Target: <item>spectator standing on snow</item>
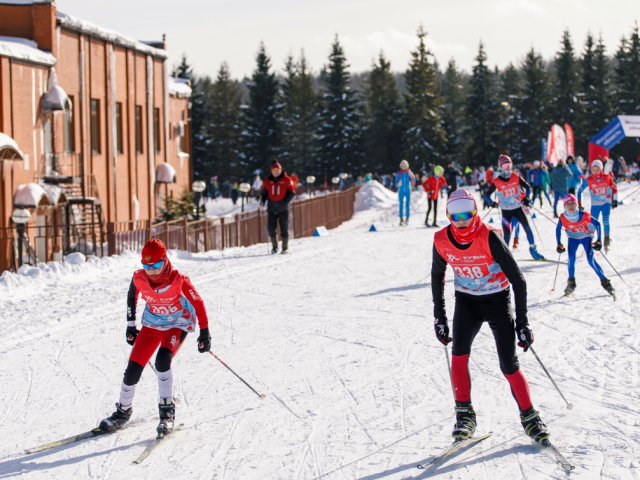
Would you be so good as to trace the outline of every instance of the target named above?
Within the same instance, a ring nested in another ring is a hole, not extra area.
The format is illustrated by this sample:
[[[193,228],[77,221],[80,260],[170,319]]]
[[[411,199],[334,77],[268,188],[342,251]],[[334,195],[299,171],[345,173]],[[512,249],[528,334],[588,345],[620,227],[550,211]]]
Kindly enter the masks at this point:
[[[455,167],[453,163],[449,163],[446,168],[444,173],[444,177],[448,185],[448,195],[450,196],[452,192],[458,190],[458,177],[462,176],[462,172]]]
[[[608,157],[604,158],[603,169],[605,175],[608,175],[613,177],[613,167],[614,163],[612,159]]]
[[[554,199],[553,206],[555,218],[559,218],[557,211],[557,203],[561,200],[568,194],[569,185],[573,178],[573,174],[570,168],[568,167],[560,160],[557,166],[552,170],[550,175],[551,181],[551,187],[554,193]]]
[[[612,171],[614,175],[614,179],[619,183],[625,181],[627,166],[624,157],[620,156],[617,160],[614,161],[612,167]]]
[[[211,192],[213,197],[217,202],[217,198],[220,194],[220,191],[218,181],[218,177],[214,175],[211,179],[210,183],[211,187]]]
[[[268,231],[272,247],[272,254],[277,253],[278,249],[277,227],[279,224],[282,241],[282,254],[288,253],[288,241],[289,205],[295,194],[291,179],[282,168],[277,159],[272,161],[271,173],[264,181],[263,187],[260,198],[260,206],[263,206],[268,201],[267,209],[268,215]]]
[[[258,198],[262,189],[263,184],[262,180],[259,175],[256,175],[253,182],[252,187],[252,196]]]
[[[400,171],[396,173],[395,184],[398,190],[399,202],[399,208],[400,226],[408,225],[410,214],[410,204],[412,187],[415,185],[415,176],[409,169],[409,163],[405,160],[400,161]],[[406,216],[403,221],[403,214],[405,213],[404,204],[406,204]]]
[[[230,193],[230,197],[234,205],[237,204],[237,201],[239,197],[239,186],[237,181],[234,181]]]

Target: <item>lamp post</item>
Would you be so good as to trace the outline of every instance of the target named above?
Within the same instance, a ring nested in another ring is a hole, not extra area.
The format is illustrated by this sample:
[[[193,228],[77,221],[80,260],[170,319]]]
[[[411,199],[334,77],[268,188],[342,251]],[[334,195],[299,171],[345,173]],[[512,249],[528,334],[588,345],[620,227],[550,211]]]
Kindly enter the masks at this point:
[[[196,220],[199,220],[200,210],[200,204],[201,196],[202,192],[206,189],[206,184],[203,180],[198,180],[193,182],[192,189],[195,193],[194,198],[194,202],[196,205]]]
[[[251,185],[248,183],[244,182],[239,185],[239,189],[242,194],[242,205],[241,212],[244,212],[244,206],[245,202],[246,194],[251,191]]]
[[[314,191],[313,185],[316,179],[316,177],[314,176],[307,176],[306,179],[307,184],[311,186],[311,192],[313,195]]]
[[[11,218],[16,226],[16,230],[18,237],[18,264],[17,268],[21,267],[23,263],[23,249],[24,227],[28,222],[31,215],[29,211],[23,208],[19,208],[13,211]]]
[[[334,191],[340,181],[340,177],[333,177],[332,180],[331,180],[334,185]]]

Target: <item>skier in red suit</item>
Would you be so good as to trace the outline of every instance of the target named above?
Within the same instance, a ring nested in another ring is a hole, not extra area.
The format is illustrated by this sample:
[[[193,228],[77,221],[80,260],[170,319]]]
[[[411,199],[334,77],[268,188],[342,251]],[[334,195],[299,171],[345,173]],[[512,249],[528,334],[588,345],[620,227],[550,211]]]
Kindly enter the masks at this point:
[[[260,206],[264,206],[265,202],[268,202],[267,208],[268,216],[268,232],[272,246],[272,254],[277,253],[278,249],[277,227],[279,224],[282,241],[282,254],[288,253],[288,245],[289,205],[295,195],[294,185],[291,179],[282,168],[277,159],[274,158],[271,169],[271,174],[265,179],[260,196]]]
[[[442,188],[449,188],[443,175],[444,169],[440,166],[436,166],[434,169],[434,174],[427,179],[422,185],[422,186],[427,193],[428,199],[428,209],[425,220],[425,226],[429,227],[430,226],[437,227],[437,207],[438,197]],[[432,207],[434,211],[434,217],[433,224],[429,226],[428,220]]]
[[[520,269],[499,231],[482,222],[478,213],[475,199],[469,192],[460,189],[450,195],[447,205],[447,212],[451,225],[437,232],[434,239],[431,279],[434,304],[435,332],[438,340],[446,346],[452,341],[452,378],[456,400],[456,422],[452,435],[457,441],[473,436],[477,424],[475,412],[471,403],[471,385],[468,368],[468,362],[472,344],[483,323],[488,323],[494,336],[501,369],[509,384],[520,410],[521,422],[526,434],[539,443],[549,438],[549,432],[532,403],[527,381],[520,368],[515,347],[517,342],[526,352],[534,341],[527,317],[526,282]],[[455,303],[452,338],[450,336],[444,301],[445,273],[448,264],[452,266],[454,273]],[[515,326],[512,314],[510,286],[514,289],[516,310]]]
[[[126,342],[133,346],[124,375],[119,401],[116,405],[116,411],[109,417],[101,421],[100,427],[103,432],[110,432],[123,427],[132,415],[132,404],[137,384],[145,367],[153,354],[157,350],[155,365],[157,373],[160,399],[159,408],[160,423],[157,429],[159,435],[165,435],[174,429],[175,407],[173,396],[173,378],[171,368],[171,363],[189,333],[195,331],[197,323],[200,329],[198,340],[198,351],[202,353],[210,351],[211,345],[207,316],[204,304],[188,277],[173,269],[164,245],[158,238],[147,241],[142,251],[142,269],[135,272],[128,292]],[[136,312],[137,302],[140,294],[147,303],[142,317],[142,327],[139,331],[136,327]]]

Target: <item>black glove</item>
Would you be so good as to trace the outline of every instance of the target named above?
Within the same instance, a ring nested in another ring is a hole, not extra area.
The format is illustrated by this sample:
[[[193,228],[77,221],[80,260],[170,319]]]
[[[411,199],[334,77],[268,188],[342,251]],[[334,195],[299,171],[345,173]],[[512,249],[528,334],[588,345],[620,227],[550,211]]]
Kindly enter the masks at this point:
[[[516,332],[518,341],[517,345],[523,348],[524,352],[528,352],[527,351],[534,341],[533,333],[528,324],[524,323],[525,324],[516,325]]]
[[[612,200],[612,204],[611,208],[613,209],[617,208],[618,204],[618,201],[616,200]]]
[[[583,205],[579,202],[579,203],[578,207],[580,212],[583,212],[584,210],[584,209]]]
[[[211,337],[208,328],[201,328],[199,336],[197,340],[198,342],[198,351],[201,353],[205,353],[210,351],[211,347]]]
[[[524,197],[526,198],[523,198],[522,202],[525,206],[529,207],[531,203],[529,198],[528,197]]]
[[[488,205],[492,208],[498,208],[499,204],[494,201],[493,201]]]
[[[566,250],[564,246],[560,243],[559,244],[558,242],[556,251],[560,254],[565,252]]]
[[[434,323],[434,327],[437,339],[446,346],[453,340],[449,335],[449,329],[447,319],[443,318],[444,319],[435,319]]]
[[[596,251],[600,251],[602,248],[602,244],[601,240],[597,240],[597,241],[593,243],[593,249]]]
[[[126,340],[129,345],[133,346],[136,338],[139,332],[139,330],[134,326],[128,326],[126,330]]]

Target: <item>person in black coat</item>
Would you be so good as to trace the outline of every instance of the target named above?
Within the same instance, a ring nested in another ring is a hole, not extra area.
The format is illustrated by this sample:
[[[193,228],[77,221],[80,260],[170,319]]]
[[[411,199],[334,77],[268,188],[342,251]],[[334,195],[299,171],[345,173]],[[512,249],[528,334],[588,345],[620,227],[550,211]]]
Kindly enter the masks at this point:
[[[448,186],[448,196],[458,188],[458,176],[462,175],[461,171],[455,167],[453,163],[449,163],[446,168],[444,172],[444,176]]]
[[[271,168],[271,173],[264,181],[262,190],[260,196],[260,206],[263,206],[268,201],[267,209],[268,215],[268,233],[273,247],[271,253],[274,254],[278,252],[278,242],[276,230],[278,223],[280,227],[280,234],[282,238],[282,254],[288,253],[288,237],[289,205],[295,194],[292,180],[286,173],[275,158]]]

